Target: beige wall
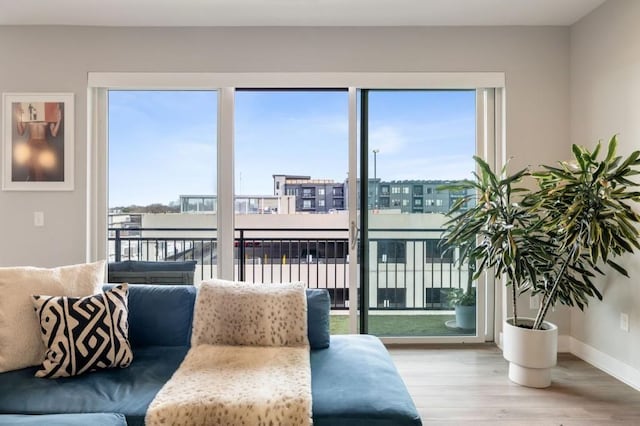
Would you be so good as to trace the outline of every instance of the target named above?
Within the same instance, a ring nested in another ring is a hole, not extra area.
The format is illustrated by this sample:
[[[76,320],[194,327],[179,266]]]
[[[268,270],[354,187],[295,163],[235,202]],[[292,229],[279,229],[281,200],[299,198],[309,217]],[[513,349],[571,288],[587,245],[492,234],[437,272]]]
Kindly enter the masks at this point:
[[[640,148],[640,2],[636,0],[609,1],[571,28],[571,140],[576,144],[591,145],[599,139],[606,139],[618,132],[621,153],[627,154]],[[576,310],[571,317],[571,333],[573,337],[596,349],[640,371],[640,283],[640,255],[625,257],[624,263],[632,278],[628,279],[612,273],[600,281],[604,296],[604,302],[594,301],[585,313]],[[630,313],[630,333],[622,331],[619,326],[620,312]]]
[[[515,157],[513,167],[550,162],[569,156],[569,29],[561,27],[430,28],[269,28],[167,29],[56,27],[0,27],[0,92],[74,92],[76,103],[75,191],[55,193],[0,192],[0,266],[28,264],[46,266],[85,261],[86,230],[86,101],[87,71],[237,72],[284,71],[500,71],[506,74],[507,98],[507,155]],[[565,312],[550,318],[560,324],[562,334],[569,331],[569,315]],[[46,226],[38,229],[33,226],[33,211],[44,211]]]

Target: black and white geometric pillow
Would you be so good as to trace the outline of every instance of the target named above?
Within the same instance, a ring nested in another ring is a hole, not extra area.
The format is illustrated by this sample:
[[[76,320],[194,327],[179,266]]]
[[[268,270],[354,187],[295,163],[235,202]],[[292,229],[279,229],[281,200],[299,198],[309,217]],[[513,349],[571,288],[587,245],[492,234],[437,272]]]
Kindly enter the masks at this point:
[[[48,378],[67,377],[101,369],[116,367],[126,368],[132,362],[133,356],[128,337],[128,284],[122,284],[102,293],[81,298],[46,296],[32,296],[35,308],[41,327],[41,335],[46,348],[46,354],[41,369],[36,372],[35,376]]]

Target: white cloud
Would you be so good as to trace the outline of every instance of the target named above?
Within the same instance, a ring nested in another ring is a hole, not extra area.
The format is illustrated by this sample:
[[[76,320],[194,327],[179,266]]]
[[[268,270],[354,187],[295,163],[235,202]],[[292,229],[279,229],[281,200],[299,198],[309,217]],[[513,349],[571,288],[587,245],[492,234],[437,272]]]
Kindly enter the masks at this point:
[[[369,148],[372,150],[377,149],[386,154],[394,154],[401,151],[407,145],[407,138],[403,135],[404,131],[394,126],[379,126],[369,130]]]
[[[380,177],[386,180],[452,180],[463,179],[472,177],[471,173],[474,169],[474,163],[472,159],[472,153],[467,156],[461,155],[414,157],[410,157],[400,160],[394,160],[384,165],[384,175]]]

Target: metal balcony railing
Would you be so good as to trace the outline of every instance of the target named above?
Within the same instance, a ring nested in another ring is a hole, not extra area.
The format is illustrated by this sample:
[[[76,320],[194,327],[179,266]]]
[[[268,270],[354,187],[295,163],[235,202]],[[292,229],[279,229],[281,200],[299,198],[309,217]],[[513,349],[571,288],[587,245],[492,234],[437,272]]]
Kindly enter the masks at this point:
[[[389,310],[424,309],[436,310],[449,308],[446,302],[446,292],[454,288],[466,287],[471,273],[466,265],[458,266],[454,263],[456,252],[444,254],[438,245],[441,229],[370,229],[369,234],[369,309]],[[309,288],[326,288],[330,292],[333,309],[347,309],[349,305],[349,292],[348,271],[349,258],[348,229],[274,228],[237,229],[234,245],[235,278],[242,281],[257,282],[275,282],[304,281]],[[169,261],[197,260],[196,283],[217,276],[217,244],[215,228],[109,228],[109,261],[136,260]]]

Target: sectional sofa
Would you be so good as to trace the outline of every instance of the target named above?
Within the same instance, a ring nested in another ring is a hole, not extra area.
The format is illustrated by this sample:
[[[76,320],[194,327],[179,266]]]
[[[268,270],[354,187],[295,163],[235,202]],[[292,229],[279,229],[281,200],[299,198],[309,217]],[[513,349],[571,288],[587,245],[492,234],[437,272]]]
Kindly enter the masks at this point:
[[[71,378],[43,379],[34,377],[35,367],[0,374],[0,424],[27,424],[144,425],[146,410],[156,394],[180,364],[189,348],[196,290],[194,286],[132,285],[129,289],[129,336],[135,359],[128,368],[103,370]],[[365,335],[329,335],[329,296],[326,290],[307,290],[308,312],[308,332],[311,349],[311,365],[314,426],[405,426],[421,425],[421,421],[413,402],[386,349],[376,337]]]

